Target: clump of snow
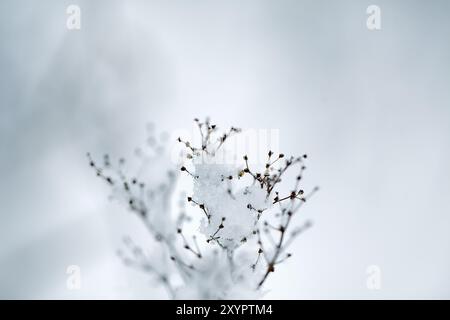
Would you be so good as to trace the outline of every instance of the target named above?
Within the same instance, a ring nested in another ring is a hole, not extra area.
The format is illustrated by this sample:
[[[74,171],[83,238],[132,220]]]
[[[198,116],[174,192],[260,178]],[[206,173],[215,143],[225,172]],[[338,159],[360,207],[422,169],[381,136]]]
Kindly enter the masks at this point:
[[[195,164],[195,173],[193,198],[197,202],[203,204],[210,217],[209,222],[207,218],[203,218],[200,231],[208,238],[216,232],[219,226],[223,224],[223,227],[215,235],[216,241],[228,248],[234,248],[240,245],[243,240],[251,237],[256,228],[259,212],[271,205],[267,192],[258,185],[254,184],[247,186],[239,186],[240,181],[237,177],[240,170],[236,167],[224,164]]]

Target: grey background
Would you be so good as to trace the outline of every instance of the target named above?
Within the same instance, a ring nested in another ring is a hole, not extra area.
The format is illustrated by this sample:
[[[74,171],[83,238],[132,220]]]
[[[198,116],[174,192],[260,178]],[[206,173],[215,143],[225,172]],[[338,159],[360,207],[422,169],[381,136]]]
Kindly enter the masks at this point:
[[[450,78],[450,1],[273,1],[19,1],[0,2],[0,298],[164,298],[145,277],[123,267],[113,253],[123,232],[138,232],[140,225],[119,206],[107,200],[107,188],[100,183],[87,165],[85,151],[126,155],[143,139],[146,120],[170,131],[189,127],[192,118],[210,116],[219,123],[244,127],[280,130],[281,147],[285,153],[310,154],[307,183],[321,185],[321,191],[308,205],[305,216],[313,219],[315,226],[296,241],[293,259],[281,267],[268,282],[268,298],[450,298],[450,168]],[[71,3],[81,6],[82,26],[80,31],[66,30],[66,7]],[[381,7],[382,31],[369,31],[366,27],[366,7],[372,3]],[[66,290],[66,268],[73,263],[82,269],[82,290]],[[382,288],[374,291],[366,288],[366,267],[377,264],[382,270]]]

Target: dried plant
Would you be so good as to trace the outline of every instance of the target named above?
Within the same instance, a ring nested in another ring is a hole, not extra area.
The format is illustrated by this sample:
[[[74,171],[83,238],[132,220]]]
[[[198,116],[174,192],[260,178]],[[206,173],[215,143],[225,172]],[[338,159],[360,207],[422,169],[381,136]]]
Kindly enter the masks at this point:
[[[157,258],[148,255],[128,237],[124,241],[125,250],[118,251],[125,264],[149,273],[166,288],[170,297],[178,299],[254,299],[264,294],[263,285],[268,277],[280,264],[292,255],[287,250],[295,237],[311,226],[311,221],[306,221],[301,227],[291,228],[292,221],[306,201],[317,191],[317,187],[305,193],[301,186],[307,156],[291,157],[268,151],[266,164],[260,168],[252,168],[249,164],[249,155],[241,155],[240,164],[225,164],[218,161],[226,152],[225,145],[231,136],[238,134],[241,130],[233,127],[223,133],[207,119],[203,122],[195,119],[201,138],[199,146],[181,138],[177,139],[184,151],[180,163],[176,168],[167,170],[162,183],[152,183],[152,176],[146,174],[148,168],[156,168],[158,160],[166,165],[173,162],[167,160],[167,137],[161,141],[155,139],[151,127],[147,151],[138,150],[137,154],[141,160],[141,167],[135,175],[125,174],[125,160],[120,158],[114,166],[106,154],[101,165],[88,154],[90,163],[99,177],[112,187],[114,197],[120,200],[141,219],[150,233],[160,245],[162,254]],[[171,205],[180,173],[193,181],[192,194],[184,198],[179,211],[173,210]],[[184,227],[193,218],[186,213],[185,202],[198,209],[200,223],[197,234],[188,234]],[[292,189],[285,185],[290,171],[296,170]],[[290,190],[284,195],[282,190]]]

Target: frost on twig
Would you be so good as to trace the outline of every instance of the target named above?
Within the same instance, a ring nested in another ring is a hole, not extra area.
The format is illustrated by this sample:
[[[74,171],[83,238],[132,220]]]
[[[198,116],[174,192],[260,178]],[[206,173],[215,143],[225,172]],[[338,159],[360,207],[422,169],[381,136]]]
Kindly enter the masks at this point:
[[[141,161],[141,168],[134,174],[125,173],[126,162],[123,158],[113,162],[107,154],[101,162],[96,161],[88,154],[90,164],[98,176],[112,187],[112,196],[120,201],[141,220],[165,254],[158,259],[152,259],[128,237],[119,255],[125,264],[153,275],[166,289],[171,298],[198,299],[251,299],[261,297],[263,285],[270,274],[278,269],[278,265],[291,257],[287,249],[295,237],[311,226],[311,221],[306,221],[298,228],[291,228],[293,219],[318,188],[306,192],[301,188],[307,155],[294,157],[268,151],[264,166],[252,167],[249,160],[250,155],[241,155],[237,164],[224,163],[220,161],[226,152],[226,143],[231,137],[240,133],[240,129],[233,127],[223,132],[207,119],[203,122],[195,118],[200,135],[200,144],[195,144],[181,137],[176,140],[184,149],[179,164],[167,170],[157,167],[158,160],[167,166],[173,163],[167,159],[166,141],[159,141],[150,135],[146,151],[139,149],[137,154]],[[178,211],[174,210],[171,205],[177,183],[179,178],[192,181],[192,194],[183,197]],[[192,220],[199,221],[198,232],[194,234],[185,231],[185,226]],[[150,168],[164,174],[160,182],[154,183],[153,175],[146,174]],[[187,214],[185,204],[191,204],[198,214],[193,216]],[[171,263],[172,269],[163,264],[159,260]],[[294,173],[292,185],[287,184]]]

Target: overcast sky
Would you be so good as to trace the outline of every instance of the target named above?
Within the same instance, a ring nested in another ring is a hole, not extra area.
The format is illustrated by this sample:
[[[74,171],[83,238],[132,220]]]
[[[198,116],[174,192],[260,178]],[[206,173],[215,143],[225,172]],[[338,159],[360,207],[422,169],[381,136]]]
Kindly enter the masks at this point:
[[[269,298],[450,298],[450,41],[450,1],[333,1],[329,0],[169,1],[39,1],[8,0],[0,2],[0,298],[148,298],[163,297],[146,279],[123,267],[114,255],[121,234],[139,232],[139,225],[118,205],[107,201],[108,192],[91,171],[85,157],[87,151],[127,156],[143,138],[145,125],[150,120],[169,132],[190,129],[192,118],[209,116],[219,124],[266,130],[279,129],[280,147],[286,154],[309,154],[308,185],[321,185],[321,190],[305,209],[305,218],[311,218],[315,226],[299,238],[292,250],[295,254],[267,283]],[[66,267],[73,264],[81,266],[83,285],[80,291],[66,290]],[[369,31],[366,25],[366,8],[373,3],[381,8],[381,30]],[[76,3],[81,9],[81,30],[66,29],[67,5]],[[379,290],[369,290],[366,285],[368,266],[379,266],[382,281]]]

